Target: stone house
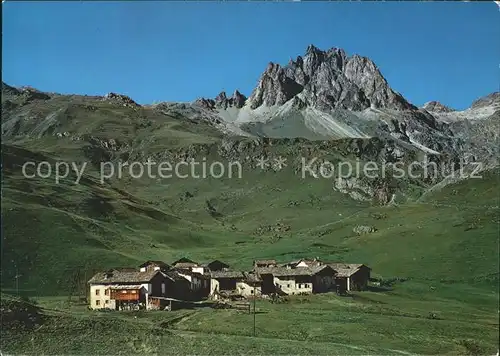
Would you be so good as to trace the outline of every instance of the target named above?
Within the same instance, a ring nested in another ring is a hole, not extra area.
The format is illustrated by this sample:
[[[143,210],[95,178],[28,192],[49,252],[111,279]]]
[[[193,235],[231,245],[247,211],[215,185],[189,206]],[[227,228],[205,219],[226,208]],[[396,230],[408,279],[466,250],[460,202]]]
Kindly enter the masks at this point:
[[[270,260],[255,260],[253,263],[254,270],[256,268],[277,267],[277,263],[276,260],[272,259],[268,259]]]
[[[371,268],[363,264],[330,263],[327,264],[336,271],[336,283],[339,292],[352,291],[359,291],[366,290],[369,282],[371,272]]]
[[[255,271],[259,275],[262,280],[262,294],[268,294],[275,293],[287,295],[321,293],[335,290],[335,276],[336,272],[328,265],[321,265],[313,267],[300,267],[296,268],[282,267],[272,267],[256,268]]]
[[[244,272],[223,270],[225,271],[212,271],[210,274],[211,278],[210,283],[211,281],[210,295],[212,298],[217,299],[219,295],[228,295],[247,297],[254,296],[254,295],[258,296],[262,294],[262,281],[257,274]]]
[[[173,262],[172,265],[173,268],[185,270],[190,270],[197,273],[203,274],[206,272],[204,267],[199,263],[191,260],[187,258],[184,257],[180,259]]]
[[[243,279],[244,277],[243,273],[239,271],[211,271],[210,274],[210,291],[209,295],[213,296],[221,292],[232,293],[236,294],[237,287],[237,283]]]
[[[188,300],[195,300],[202,299],[208,297],[210,289],[210,276],[207,274],[203,274],[195,272],[191,269],[177,268],[172,269],[175,271],[182,277],[189,281],[191,294]]]
[[[167,293],[167,279],[165,274],[159,270],[155,270],[151,269],[143,272],[133,269],[113,269],[95,274],[88,282],[89,286],[89,307],[92,309],[111,309],[115,310],[134,309],[144,308],[149,310],[149,300],[151,296],[165,296]]]
[[[174,270],[170,270],[165,272],[166,278],[166,292],[164,296],[181,300],[189,300],[193,298],[191,287],[191,282],[187,279]]]
[[[310,268],[325,265],[329,265],[336,272],[335,277],[336,291],[342,293],[348,291],[358,291],[366,289],[370,278],[370,273],[371,269],[367,266],[363,264],[334,263],[321,261],[317,257],[313,259],[302,259],[283,264],[282,266],[288,268],[293,269],[305,267],[309,267]]]
[[[255,273],[251,273],[243,272],[243,278],[236,283],[236,288],[237,294],[241,295],[241,296],[245,297],[262,296],[262,279]]]
[[[166,263],[162,261],[159,261],[149,260],[139,265],[140,272],[144,272],[151,269],[154,270],[160,270],[165,272],[169,270],[170,270],[171,267]]]

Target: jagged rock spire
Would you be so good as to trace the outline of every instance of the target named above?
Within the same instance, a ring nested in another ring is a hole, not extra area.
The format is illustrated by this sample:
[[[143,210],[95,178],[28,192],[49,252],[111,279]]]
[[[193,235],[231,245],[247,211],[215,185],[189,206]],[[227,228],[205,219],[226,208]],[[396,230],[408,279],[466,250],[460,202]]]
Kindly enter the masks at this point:
[[[356,55],[347,58],[345,51],[339,48],[332,48],[326,51],[322,51],[313,45],[308,45],[304,58],[299,55],[295,61],[291,60],[286,67],[270,62],[247,102],[253,110],[262,105],[270,106],[283,104],[298,94],[310,104],[321,109],[332,109],[338,107],[353,110],[361,110],[371,106],[401,110],[416,108],[405,100],[402,96],[391,89],[377,67],[370,59]]]
[[[221,108],[226,109],[232,106],[240,108],[246,105],[253,109],[263,106],[269,106],[282,105],[292,99],[302,107],[310,106],[323,110],[331,110],[337,108],[359,111],[370,107],[399,110],[418,109],[403,98],[400,94],[392,90],[376,65],[369,58],[356,55],[348,57],[343,49],[335,47],[324,51],[311,44],[307,48],[304,56],[297,56],[295,60],[291,59],[285,67],[270,61],[262,74],[255,88],[248,99],[236,90],[229,99],[225,92],[221,92],[215,99],[201,99],[197,102],[210,109]]]
[[[247,98],[237,90],[235,90],[232,96],[228,98],[225,91],[220,92],[215,99],[209,99],[201,98],[196,101],[197,104],[209,109],[226,109],[234,106],[238,108],[242,108],[245,104]]]

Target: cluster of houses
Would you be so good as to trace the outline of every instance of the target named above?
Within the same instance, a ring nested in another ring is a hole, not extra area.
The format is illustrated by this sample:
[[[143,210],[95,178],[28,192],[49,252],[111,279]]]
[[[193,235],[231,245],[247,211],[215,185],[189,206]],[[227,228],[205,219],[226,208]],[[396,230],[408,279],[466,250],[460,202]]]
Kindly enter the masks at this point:
[[[302,259],[282,264],[278,264],[275,260],[254,260],[253,270],[246,272],[231,270],[229,265],[218,260],[205,264],[198,263],[186,258],[182,258],[169,265],[161,261],[148,261],[135,268],[117,268],[95,274],[89,281],[89,301],[91,309],[131,310],[144,308],[148,310],[168,307],[172,301],[199,301],[209,299],[215,300],[237,296],[241,298],[336,292],[340,294],[353,290],[364,290],[367,286],[371,269],[363,264],[353,264],[324,262],[317,259]]]

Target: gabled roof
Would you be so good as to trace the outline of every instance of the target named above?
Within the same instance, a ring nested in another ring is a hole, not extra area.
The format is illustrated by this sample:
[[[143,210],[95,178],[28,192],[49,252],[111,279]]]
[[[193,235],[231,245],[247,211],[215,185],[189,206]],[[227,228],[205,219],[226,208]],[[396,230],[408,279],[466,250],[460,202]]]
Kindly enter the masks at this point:
[[[228,264],[223,262],[219,260],[214,260],[206,264],[207,268],[208,267],[211,265],[216,264],[220,264],[226,267],[227,269],[229,266]]]
[[[262,282],[262,280],[258,274],[249,272],[243,272],[243,274],[244,278],[247,283],[257,283]]]
[[[254,261],[254,265],[257,264],[265,264],[269,265],[272,264],[276,264],[276,260],[272,259],[268,259],[270,260],[256,260]]]
[[[178,274],[183,275],[187,275],[196,277],[200,279],[209,279],[210,277],[209,275],[200,273],[199,272],[195,272],[188,268],[176,268],[174,269]]]
[[[224,278],[239,278],[243,279],[244,277],[243,272],[235,271],[211,271],[210,274],[211,278],[215,279]]]
[[[339,268],[338,270],[337,268],[337,273],[336,277],[349,277],[356,273],[360,269],[343,269]]]
[[[296,259],[298,260],[294,260],[287,262],[280,264],[284,266],[289,265],[294,265],[299,263],[302,259]]]
[[[109,269],[105,272],[115,271],[130,272],[136,272],[137,270],[137,268],[127,267],[114,267]]]
[[[162,272],[158,270],[142,272],[136,270],[124,269],[115,269],[104,272],[100,272],[94,275],[87,283],[94,284],[108,284],[131,283],[145,283],[150,281],[157,274]]]
[[[369,267],[363,264],[358,264],[338,263],[328,263],[328,265],[337,271],[337,276],[340,277],[349,277],[356,273],[357,272],[363,267],[365,267],[371,270]]]
[[[172,265],[174,266],[180,263],[184,263],[193,264],[197,266],[200,264],[196,262],[185,257],[183,257],[173,262]]]
[[[181,269],[189,269],[195,267],[201,267],[198,264],[189,262],[179,262],[174,264],[174,268]]]
[[[331,266],[325,265],[319,265],[321,266],[307,267],[290,268],[280,267],[270,267],[256,268],[255,271],[261,275],[266,274],[270,274],[276,276],[312,276],[325,269],[331,269],[332,275],[335,274],[335,270],[330,267]]]
[[[317,266],[325,264],[321,261],[317,259],[311,259],[303,258],[297,260],[282,264],[283,267],[289,266],[293,268],[294,268],[299,264],[302,262],[303,262],[309,266]]]
[[[185,282],[189,283],[189,280],[179,274],[178,271],[172,270],[169,271],[165,273],[166,277],[173,281],[174,282]]]
[[[149,260],[138,266],[141,267],[146,267],[150,265],[158,266],[164,268],[170,268],[170,266],[166,263],[162,261],[156,260]]]

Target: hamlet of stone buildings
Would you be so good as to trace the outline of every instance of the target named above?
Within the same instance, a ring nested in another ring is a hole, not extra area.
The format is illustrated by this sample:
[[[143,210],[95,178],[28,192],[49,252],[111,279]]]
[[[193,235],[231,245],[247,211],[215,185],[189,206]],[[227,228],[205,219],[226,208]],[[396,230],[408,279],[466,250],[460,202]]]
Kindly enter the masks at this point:
[[[363,264],[332,263],[313,259],[302,259],[281,264],[273,260],[255,260],[251,271],[247,272],[232,270],[228,264],[218,260],[204,264],[193,261],[187,258],[182,258],[170,264],[160,261],[148,261],[135,268],[116,268],[95,274],[89,281],[89,308],[94,309],[131,310],[144,309],[148,310],[171,309],[172,305],[193,302],[262,298],[273,298],[289,295],[299,295],[334,292],[341,295],[354,290],[364,290],[367,286],[371,269]]]

